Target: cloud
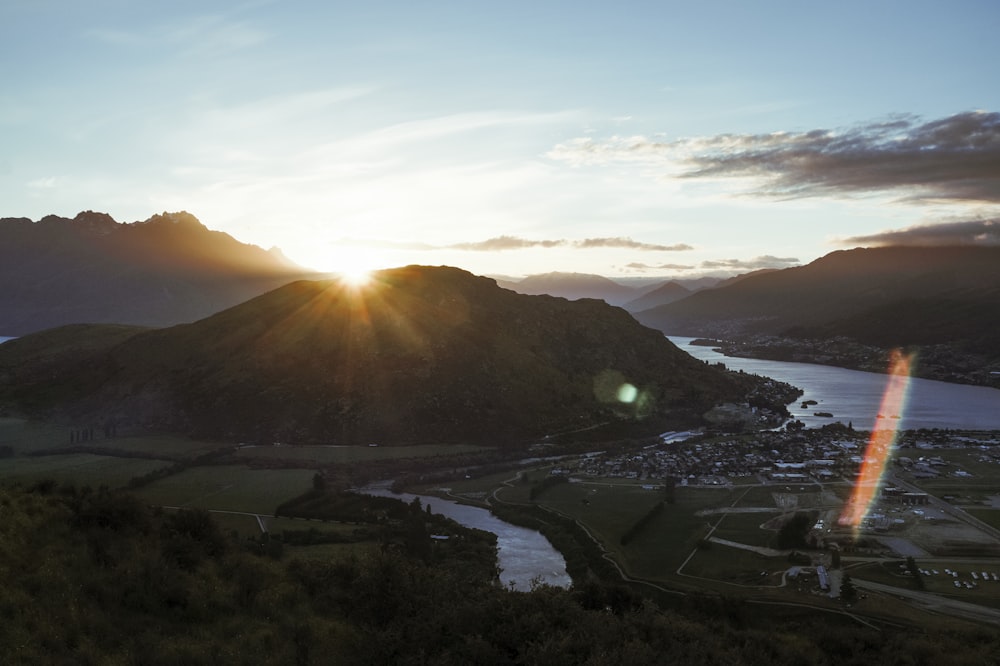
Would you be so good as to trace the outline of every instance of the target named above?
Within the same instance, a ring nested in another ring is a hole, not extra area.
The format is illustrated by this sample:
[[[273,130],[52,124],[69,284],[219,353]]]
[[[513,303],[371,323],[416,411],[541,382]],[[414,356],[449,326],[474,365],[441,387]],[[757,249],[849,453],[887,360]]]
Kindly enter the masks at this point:
[[[682,243],[671,245],[652,244],[635,241],[629,238],[617,237],[612,238],[590,238],[573,242],[574,246],[584,248],[608,247],[633,249],[645,251],[685,251],[694,249],[692,246]]]
[[[732,259],[703,261],[700,265],[701,269],[754,270],[768,268],[784,268],[800,264],[799,259],[790,257],[784,258],[768,255],[764,255],[748,260]]]
[[[942,246],[953,245],[986,245],[993,246],[1000,245],[1000,219],[990,219],[986,220],[974,220],[912,226],[904,229],[885,231],[870,235],[849,237],[837,242],[844,245],[876,245]]]
[[[639,262],[632,262],[625,265],[625,268],[638,271],[657,270],[690,270],[696,267],[692,265],[672,264],[666,264],[652,265]]]
[[[453,249],[471,251],[501,251],[539,247],[546,248],[564,246],[569,243],[565,240],[532,240],[505,235],[481,241],[461,243],[445,246],[446,249]]]
[[[842,131],[818,129],[802,132],[777,132],[769,134],[728,134],[672,140],[657,140],[644,137],[615,137],[602,141],[582,137],[556,146],[546,156],[576,165],[599,164],[628,161],[657,165],[679,178],[752,178],[762,182],[756,192],[767,196],[804,197],[866,192],[901,191],[906,199],[917,201],[940,200],[1000,203],[1000,112],[970,111],[923,123],[909,116],[860,125]]]
[[[682,243],[671,245],[664,245],[639,242],[625,237],[601,238],[590,238],[572,241],[564,239],[552,240],[532,240],[505,235],[478,242],[461,243],[446,246],[447,249],[455,249],[473,251],[499,251],[540,247],[544,248],[561,247],[569,247],[581,249],[606,248],[623,248],[644,251],[678,251],[693,250],[692,246]]]
[[[606,248],[623,248],[644,251],[680,251],[693,250],[692,246],[682,243],[666,245],[638,242],[626,237],[602,238],[591,238],[580,240],[554,239],[529,239],[508,235],[503,235],[480,241],[459,243],[444,245],[433,245],[424,243],[358,239],[347,238],[338,240],[336,244],[376,247],[388,249],[423,250],[455,250],[479,252],[495,252],[535,248],[548,248],[565,247],[581,249]]]

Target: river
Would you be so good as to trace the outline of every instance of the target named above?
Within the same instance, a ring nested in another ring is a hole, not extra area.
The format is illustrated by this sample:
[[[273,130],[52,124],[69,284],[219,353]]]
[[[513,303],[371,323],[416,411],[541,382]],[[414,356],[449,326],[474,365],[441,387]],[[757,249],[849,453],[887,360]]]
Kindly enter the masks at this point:
[[[431,512],[444,515],[463,525],[491,532],[497,535],[498,563],[501,569],[500,580],[504,586],[513,585],[515,590],[529,591],[533,578],[551,586],[569,587],[572,581],[566,571],[565,559],[549,542],[543,535],[536,531],[504,522],[485,509],[462,504],[432,496],[426,496],[407,493],[393,493],[389,488],[390,482],[368,485],[359,491],[367,494],[394,498],[409,503],[418,497],[422,505],[430,507]]]
[[[887,380],[887,375],[822,365],[725,356],[709,347],[689,344],[695,338],[674,336],[667,336],[673,343],[696,358],[713,363],[720,362],[730,369],[767,376],[797,386],[804,391],[803,396],[788,408],[792,415],[811,428],[834,422],[849,423],[859,430],[869,430],[874,426]],[[1000,430],[1000,389],[911,378],[904,411],[900,415],[899,427],[906,429],[934,428],[947,429]],[[800,405],[803,400],[816,400],[817,404],[804,408]],[[815,412],[832,413],[832,417],[815,416]]]

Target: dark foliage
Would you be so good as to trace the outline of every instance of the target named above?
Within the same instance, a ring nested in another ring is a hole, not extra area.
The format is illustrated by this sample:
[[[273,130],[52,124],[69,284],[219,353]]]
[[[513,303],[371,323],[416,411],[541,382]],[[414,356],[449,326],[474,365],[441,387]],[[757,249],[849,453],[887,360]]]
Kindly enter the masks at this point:
[[[807,512],[797,512],[783,524],[779,530],[777,536],[777,546],[779,549],[802,548],[806,547],[806,536],[815,521],[815,516]]]
[[[995,632],[883,631],[795,614],[779,621],[730,598],[691,595],[675,611],[662,609],[630,588],[590,580],[569,591],[542,586],[530,592],[511,592],[488,578],[460,574],[457,563],[489,559],[457,550],[426,562],[392,546],[334,559],[260,557],[221,541],[202,513],[163,514],[143,508],[125,495],[39,484],[34,491],[0,489],[0,585],[0,659],[3,663],[142,664],[519,664],[574,665],[686,663],[740,665],[749,664],[951,664],[997,663],[1000,643]],[[198,547],[197,562],[174,557],[178,540]],[[427,515],[404,505],[404,514],[414,521]]]

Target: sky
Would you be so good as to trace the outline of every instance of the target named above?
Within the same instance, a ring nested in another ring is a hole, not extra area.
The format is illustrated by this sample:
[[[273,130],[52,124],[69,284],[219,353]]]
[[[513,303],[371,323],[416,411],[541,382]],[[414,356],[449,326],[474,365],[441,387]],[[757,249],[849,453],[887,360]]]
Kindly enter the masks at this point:
[[[892,243],[1000,243],[1000,68],[996,66],[1000,5],[995,0],[788,2],[615,2],[452,2],[3,0],[0,11],[0,217],[72,216],[93,209],[127,223],[182,210],[246,243],[279,248],[291,259],[310,268],[335,271],[417,264],[458,266],[478,274],[516,277],[553,271],[601,274],[616,279],[724,275],[804,264],[838,249]]]

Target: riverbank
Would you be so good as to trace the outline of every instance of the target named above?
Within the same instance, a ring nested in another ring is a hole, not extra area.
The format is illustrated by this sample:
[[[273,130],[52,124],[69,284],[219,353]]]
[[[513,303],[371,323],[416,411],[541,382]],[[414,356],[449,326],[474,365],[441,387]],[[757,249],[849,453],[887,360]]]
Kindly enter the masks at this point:
[[[724,356],[781,361],[818,364],[868,372],[886,373],[890,349],[866,344],[842,337],[824,340],[802,339],[774,336],[756,335],[718,341],[716,347]],[[946,382],[1000,388],[1000,359],[989,355],[972,353],[949,344],[937,344],[917,347],[918,359],[914,373],[915,377]]]

